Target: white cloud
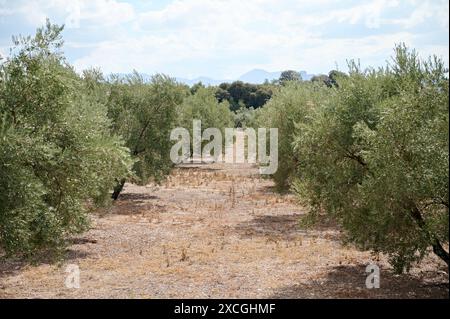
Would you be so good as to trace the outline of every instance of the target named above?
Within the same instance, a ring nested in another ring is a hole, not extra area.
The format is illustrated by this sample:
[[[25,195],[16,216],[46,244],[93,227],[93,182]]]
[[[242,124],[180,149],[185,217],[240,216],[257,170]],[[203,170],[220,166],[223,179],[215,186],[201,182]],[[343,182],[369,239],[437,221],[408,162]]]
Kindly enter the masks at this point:
[[[76,61],[75,65],[78,69],[86,67],[91,64],[102,65],[109,71],[115,69],[118,73],[129,69],[138,62],[141,70],[153,70],[164,65],[177,62],[181,60],[194,59],[202,60],[226,58],[235,55],[244,55],[253,52],[256,56],[262,52],[279,48],[298,45],[307,42],[309,34],[304,30],[292,23],[297,20],[287,11],[277,9],[274,1],[252,1],[244,2],[236,0],[222,1],[191,0],[191,1],[176,1],[161,10],[142,13],[139,18],[134,28],[145,35],[123,38],[101,43],[87,56]],[[268,10],[268,5],[273,6],[273,10]],[[265,31],[265,26],[271,30]]]
[[[383,18],[383,13],[392,8],[398,7],[400,1],[394,0],[372,0],[374,1],[358,2],[353,6],[349,5],[343,9],[333,9],[333,6],[325,12],[318,10],[311,14],[299,15],[297,14],[297,18],[300,18],[302,27],[310,28],[332,23],[346,23],[352,25],[360,23],[369,28],[379,28],[384,21]]]
[[[3,47],[0,47],[0,62],[2,58],[3,59],[7,56],[6,51],[7,53],[7,49]]]
[[[106,72],[127,72],[134,68],[147,73],[159,71],[178,76],[192,76],[235,77],[255,67],[263,68],[274,71],[289,68],[305,69],[311,72],[325,72],[334,66],[335,60],[344,69],[346,58],[360,58],[364,62],[380,65],[388,58],[395,43],[406,42],[420,49],[424,47],[448,54],[448,44],[426,43],[427,37],[420,37],[416,27],[423,25],[433,25],[435,31],[448,35],[448,1],[394,0],[353,1],[318,0],[314,1],[300,0],[174,0],[163,7],[139,12],[132,4],[117,0],[81,0],[73,2],[70,8],[64,0],[34,0],[15,7],[34,25],[41,24],[46,16],[67,17],[68,13],[74,12],[74,3],[79,3],[79,31],[76,39],[66,39],[68,49],[83,51],[74,62],[78,70],[92,66],[99,66]],[[95,42],[89,33],[94,33],[102,41]],[[339,34],[339,27],[346,31]]]
[[[103,26],[113,26],[131,21],[135,18],[136,14],[132,5],[130,4],[113,0],[76,0],[80,5],[80,23],[86,22],[92,24]]]
[[[69,1],[63,0],[33,0],[29,1],[17,1],[5,11],[10,14],[16,13],[25,18],[31,25],[36,26],[42,25],[47,17],[57,18],[59,20],[64,20],[72,16],[78,18],[80,24],[93,25],[99,27],[112,26],[131,21],[135,16],[134,8],[131,4],[114,0],[73,0]]]
[[[416,5],[414,9],[408,17],[402,18],[387,20],[388,23],[398,24],[405,28],[412,28],[417,26],[421,24],[430,19],[435,19],[439,22],[440,26],[448,31],[449,23],[449,17],[448,13],[449,9],[449,4],[448,0],[441,0],[437,1],[435,0],[433,1],[425,1],[416,3],[415,1],[411,2]]]
[[[419,55],[424,59],[425,59],[430,56],[436,55],[438,57],[442,59],[447,66],[449,65],[449,49],[448,45],[426,45],[419,50]]]
[[[323,39],[317,38],[312,40],[307,48],[296,47],[296,50],[291,50],[288,54],[284,55],[282,60],[273,56],[269,67],[273,70],[284,70],[288,64],[297,69],[305,69],[315,72],[324,72],[336,68],[336,64],[343,71],[347,71],[347,60],[353,59],[361,61],[362,67],[367,67],[371,65],[378,65],[388,59],[392,55],[394,47],[396,43],[404,42],[408,45],[413,45],[415,41],[414,35],[406,32],[401,32],[393,34],[372,36],[357,38]],[[380,56],[385,59],[382,61],[378,61]]]
[[[14,14],[14,11],[6,8],[0,8],[0,17],[10,16],[10,15]]]
[[[78,71],[93,66],[100,66],[106,72],[129,72],[133,69],[141,70],[150,70],[154,72],[164,65],[172,63],[190,57],[192,52],[188,51],[186,42],[180,43],[177,38],[169,37],[144,36],[139,38],[128,38],[116,39],[113,41],[107,41],[99,43],[89,54],[82,58],[75,60],[74,65]]]

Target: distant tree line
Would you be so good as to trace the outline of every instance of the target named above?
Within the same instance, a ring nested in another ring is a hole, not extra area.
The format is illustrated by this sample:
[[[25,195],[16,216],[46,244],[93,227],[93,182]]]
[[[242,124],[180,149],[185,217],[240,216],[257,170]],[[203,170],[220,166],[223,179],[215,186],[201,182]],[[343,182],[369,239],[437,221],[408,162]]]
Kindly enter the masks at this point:
[[[253,84],[240,81],[236,81],[229,83],[222,83],[216,87],[215,96],[219,103],[225,101],[229,102],[230,110],[236,112],[240,109],[244,108],[251,109],[257,109],[265,105],[271,98],[275,91],[279,89],[280,86],[284,86],[291,82],[301,82],[302,80],[300,73],[292,70],[288,70],[282,72],[279,78],[270,82],[267,80],[262,84]],[[317,75],[312,77],[310,81],[320,83],[330,87],[337,86],[337,78],[346,74],[342,72],[333,70],[327,75]],[[195,84],[190,88],[191,93],[195,93],[199,88],[206,86],[200,82]]]
[[[242,105],[248,108],[252,107],[256,109],[264,105],[271,97],[273,93],[273,86],[269,84],[255,84],[245,83],[241,81],[236,81],[231,83],[223,83],[219,85],[216,91],[215,96],[219,102],[226,101],[230,104],[230,109],[234,111],[238,110]]]

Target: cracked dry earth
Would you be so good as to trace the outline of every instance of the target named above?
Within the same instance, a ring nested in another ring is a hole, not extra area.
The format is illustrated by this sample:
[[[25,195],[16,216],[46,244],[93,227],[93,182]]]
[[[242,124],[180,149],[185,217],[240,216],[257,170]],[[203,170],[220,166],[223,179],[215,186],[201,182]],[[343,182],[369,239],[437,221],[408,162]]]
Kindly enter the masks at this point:
[[[119,200],[110,208],[95,213],[92,218],[92,230],[74,239],[62,262],[41,261],[33,264],[18,260],[0,259],[0,298],[448,298],[448,271],[445,265],[431,256],[407,275],[395,276],[383,256],[375,256],[341,244],[341,233],[336,226],[328,222],[307,230],[300,228],[298,220],[306,212],[296,201],[293,195],[281,195],[273,192],[273,182],[258,175],[257,169],[248,165],[205,164],[177,167],[167,181],[160,186],[155,185],[139,186],[127,184]],[[366,266],[372,261],[381,267],[380,289],[365,288]],[[69,289],[65,287],[66,267],[70,264],[79,265],[80,273],[80,289]]]

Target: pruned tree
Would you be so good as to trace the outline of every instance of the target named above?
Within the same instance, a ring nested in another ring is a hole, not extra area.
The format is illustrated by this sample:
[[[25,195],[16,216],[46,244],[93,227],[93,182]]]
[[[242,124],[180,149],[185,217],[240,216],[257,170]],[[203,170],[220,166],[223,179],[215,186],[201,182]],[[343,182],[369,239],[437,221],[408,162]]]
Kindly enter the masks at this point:
[[[114,176],[128,175],[131,163],[127,150],[120,137],[111,133],[106,107],[89,94],[80,78],[65,61],[60,50],[63,43],[61,36],[63,28],[48,22],[43,28],[38,29],[34,37],[16,37],[11,55],[0,65],[0,246],[9,254],[19,253],[30,254],[43,249],[58,249],[64,247],[68,237],[86,229],[89,224],[88,212],[96,206],[105,203],[107,195],[114,185]]]
[[[177,108],[182,102],[187,93],[184,87],[178,84],[172,79],[164,75],[154,75],[147,84],[139,74],[136,72],[124,79],[114,79],[110,84],[108,96],[108,114],[113,123],[113,132],[120,135],[126,141],[126,145],[130,150],[134,163],[133,167],[134,181],[138,183],[145,183],[152,179],[159,181],[167,175],[173,165],[170,159],[170,149],[172,145],[170,138],[170,130],[175,127],[177,119]],[[112,195],[112,199],[117,199],[126,181],[126,176],[117,179],[117,184]]]
[[[326,212],[338,220],[346,231],[347,239],[365,249],[386,253],[397,271],[408,270],[413,263],[419,261],[431,250],[449,265],[449,254],[443,247],[448,243],[449,229],[448,183],[449,163],[449,142],[448,138],[449,112],[448,80],[443,62],[435,57],[422,62],[415,52],[400,44],[390,65],[384,69],[362,71],[355,63],[351,64],[349,75],[340,79],[338,90],[330,90],[331,99],[323,103],[307,116],[311,120],[298,124],[294,139],[294,151],[299,161],[295,179],[294,188],[301,198],[309,203],[315,214]]]

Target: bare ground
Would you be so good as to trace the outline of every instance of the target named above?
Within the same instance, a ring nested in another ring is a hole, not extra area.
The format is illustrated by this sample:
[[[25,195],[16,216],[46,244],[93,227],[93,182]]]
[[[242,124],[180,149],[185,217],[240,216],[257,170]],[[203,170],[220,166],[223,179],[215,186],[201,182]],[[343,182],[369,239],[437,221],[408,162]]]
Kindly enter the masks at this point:
[[[93,214],[93,228],[82,236],[73,239],[63,262],[58,263],[41,261],[36,265],[17,260],[0,260],[0,298],[448,298],[449,278],[445,264],[431,256],[407,275],[394,275],[383,256],[376,256],[342,245],[340,231],[331,223],[324,223],[308,230],[302,229],[297,221],[305,212],[292,195],[281,195],[273,192],[273,182],[258,176],[256,168],[246,165],[209,164],[184,166],[176,169],[165,184],[141,186],[127,184],[119,200],[109,209]],[[381,267],[381,288],[367,290],[365,268],[371,261]],[[65,287],[66,267],[70,264],[78,265],[81,272],[81,288],[69,289]]]

